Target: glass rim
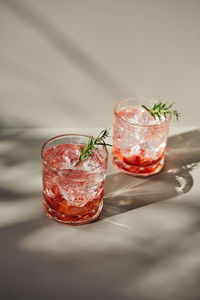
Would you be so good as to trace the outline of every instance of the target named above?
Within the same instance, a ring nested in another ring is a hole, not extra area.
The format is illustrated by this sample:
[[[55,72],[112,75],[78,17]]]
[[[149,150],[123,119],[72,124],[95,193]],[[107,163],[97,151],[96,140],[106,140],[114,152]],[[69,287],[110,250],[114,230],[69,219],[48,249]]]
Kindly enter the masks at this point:
[[[126,98],[119,101],[114,107],[114,114],[117,118],[126,123],[132,126],[139,127],[150,128],[154,128],[154,127],[158,128],[159,127],[164,127],[166,126],[170,123],[171,117],[170,115],[165,122],[156,124],[146,124],[148,125],[142,124],[132,123],[124,119],[118,115],[117,110],[118,106],[123,103],[127,101],[133,100],[144,99],[149,100],[153,100],[153,99],[145,97],[133,97],[129,98]]]
[[[90,138],[90,136],[89,135],[81,134],[72,134],[68,133],[70,134],[63,134],[53,137],[49,139],[43,144],[40,152],[42,161],[49,167],[57,171],[65,172],[66,171],[70,170],[74,172],[80,171],[89,172],[93,172],[105,164],[108,160],[108,151],[106,147],[107,146],[101,145],[104,150],[105,150],[106,156],[101,164],[93,169],[89,171],[87,170],[74,169],[72,168],[61,169],[54,167],[46,161],[43,154],[44,154],[44,149],[47,144],[52,141],[58,138],[65,137],[71,137],[69,136],[76,137],[81,137]]]

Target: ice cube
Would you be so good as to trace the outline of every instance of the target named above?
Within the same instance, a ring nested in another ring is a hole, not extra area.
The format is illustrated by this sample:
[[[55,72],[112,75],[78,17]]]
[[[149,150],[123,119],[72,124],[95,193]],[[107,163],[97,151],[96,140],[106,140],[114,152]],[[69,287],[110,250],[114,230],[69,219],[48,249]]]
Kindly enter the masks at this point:
[[[69,144],[59,144],[61,145],[54,146],[45,152],[45,159],[51,166],[61,170],[66,169],[72,168],[78,160],[80,155],[80,149],[79,145]]]
[[[133,115],[129,118],[128,119],[129,122],[135,124],[141,125],[146,123],[149,119],[149,117],[146,112],[143,108],[137,108],[139,109],[135,110]]]
[[[66,202],[74,206],[82,207],[83,206],[90,200],[89,196],[89,194],[87,198],[83,196],[84,197],[80,197],[81,195],[81,191],[77,190],[79,189],[78,185],[76,189],[72,188],[70,188],[69,184],[66,188],[66,185],[64,188],[60,185],[62,184],[58,184],[58,187],[62,196]]]
[[[164,115],[160,115],[160,120],[156,115],[156,119],[153,118],[153,117],[148,121],[148,125],[155,125],[165,122],[165,118]]]
[[[83,162],[82,169],[89,171],[98,167],[99,166],[98,162],[90,157],[88,159]]]
[[[83,170],[89,171],[93,170],[98,167],[102,164],[104,158],[102,153],[98,150],[96,150],[91,156],[82,162],[78,164],[76,168]]]
[[[127,121],[133,124],[144,125],[155,125],[165,121],[165,118],[162,114],[160,120],[157,116],[155,120],[152,115],[145,109],[143,107],[139,107],[136,109],[134,109],[132,114],[131,116],[130,111],[127,119]]]
[[[74,145],[69,145],[68,147],[64,148],[62,155],[62,157],[63,163],[62,161],[61,169],[64,169],[73,168],[78,160],[80,156],[80,149]]]
[[[139,154],[140,150],[140,146],[138,145],[136,145],[132,147],[130,151],[129,156],[135,155]]]
[[[145,150],[145,155],[151,157],[151,158],[156,160],[160,155],[163,149],[162,144],[161,146],[158,140],[153,140],[151,141],[147,141],[140,144],[141,149]]]
[[[62,196],[65,202],[74,206],[80,207],[84,206],[87,202],[94,198],[99,196],[102,191],[102,179],[101,177],[101,181],[94,180],[94,178],[91,179],[93,180],[83,180],[84,178],[82,174],[82,179],[73,181],[73,179],[69,180],[69,178],[61,177],[57,177],[56,179],[56,183],[59,191]],[[84,171],[81,172],[84,173]]]

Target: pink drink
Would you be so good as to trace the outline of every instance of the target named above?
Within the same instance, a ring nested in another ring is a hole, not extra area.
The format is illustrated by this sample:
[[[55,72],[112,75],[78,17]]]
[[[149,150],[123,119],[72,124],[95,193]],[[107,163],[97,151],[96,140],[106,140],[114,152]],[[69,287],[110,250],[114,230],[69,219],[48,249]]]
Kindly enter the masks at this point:
[[[170,119],[169,117],[165,122],[164,116],[163,118],[155,120],[154,119],[149,112],[142,108],[141,103],[150,107],[152,104],[146,99],[127,99],[117,104],[115,108],[114,115],[113,137],[112,160],[115,165],[121,170],[132,175],[141,176],[146,176],[157,173],[161,170],[164,164],[164,156],[167,142],[167,138]]]
[[[104,182],[106,174],[107,162],[107,151],[104,147],[99,146],[90,157],[76,166],[78,160],[80,155],[80,147],[84,147],[89,137],[85,136],[71,135],[62,135],[54,138],[45,143],[42,149],[43,196],[43,204],[46,214],[57,221],[74,225],[88,223],[92,221],[98,217],[102,209],[103,204]]]

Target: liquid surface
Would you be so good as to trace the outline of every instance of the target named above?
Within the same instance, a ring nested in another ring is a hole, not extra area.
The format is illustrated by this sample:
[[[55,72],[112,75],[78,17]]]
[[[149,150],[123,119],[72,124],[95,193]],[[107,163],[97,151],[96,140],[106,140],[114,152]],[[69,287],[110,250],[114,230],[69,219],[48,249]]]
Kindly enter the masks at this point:
[[[81,146],[84,150],[85,146],[84,145],[70,144],[62,144],[50,148],[50,149],[45,152],[44,157],[45,161],[51,166],[57,169],[63,170],[66,169],[72,169],[90,171],[98,167],[103,163],[104,157],[102,153],[96,149],[92,155],[87,159],[85,161],[81,162],[77,165],[75,164],[78,162],[81,152]]]

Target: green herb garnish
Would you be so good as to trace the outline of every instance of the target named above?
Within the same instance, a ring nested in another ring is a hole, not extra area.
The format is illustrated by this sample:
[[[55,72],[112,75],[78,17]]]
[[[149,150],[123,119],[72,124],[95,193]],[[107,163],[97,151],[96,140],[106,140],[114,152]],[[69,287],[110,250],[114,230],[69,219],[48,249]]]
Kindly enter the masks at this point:
[[[95,146],[101,145],[106,147],[107,146],[113,146],[110,144],[105,143],[105,139],[108,137],[109,137],[109,129],[104,129],[106,130],[101,131],[99,135],[95,138],[92,136],[90,136],[87,144],[85,147],[80,147],[81,153],[78,162],[74,165],[76,166],[81,162],[82,162],[88,158],[92,155],[95,149],[97,149],[97,147]]]
[[[167,103],[162,103],[162,102],[159,97],[158,99],[155,103],[153,107],[154,108],[148,108],[144,105],[141,106],[148,111],[153,117],[155,120],[157,116],[161,121],[161,116],[164,116],[166,121],[167,116],[170,115],[176,118],[176,120],[179,120],[180,113],[176,110],[173,110],[172,107],[175,104],[173,103],[168,106],[167,107]]]

